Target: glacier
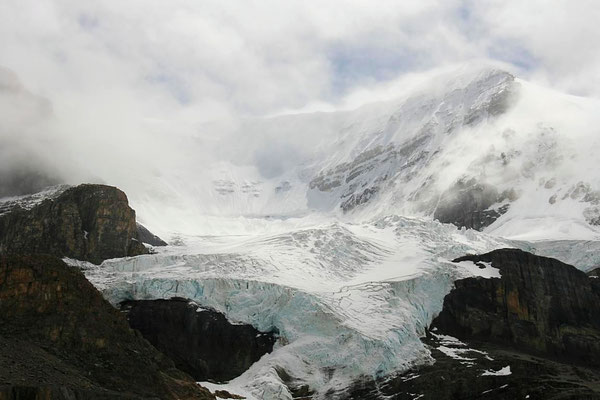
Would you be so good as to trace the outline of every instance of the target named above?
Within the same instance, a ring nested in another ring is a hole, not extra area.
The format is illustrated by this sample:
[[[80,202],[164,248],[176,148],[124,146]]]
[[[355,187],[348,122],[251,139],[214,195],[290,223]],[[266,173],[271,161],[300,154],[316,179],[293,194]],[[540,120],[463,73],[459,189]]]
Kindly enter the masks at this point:
[[[232,321],[251,324],[260,330],[278,329],[279,339],[273,353],[266,355],[241,376],[229,383],[230,387],[240,387],[257,399],[292,399],[291,395],[280,377],[281,371],[294,378],[296,384],[318,389],[317,398],[329,398],[363,377],[382,377],[403,371],[415,365],[432,362],[429,352],[420,340],[433,317],[441,310],[443,299],[456,279],[473,275],[473,269],[447,260],[469,253],[482,252],[517,244],[481,233],[425,219],[389,216],[364,223],[333,223],[271,235],[249,235],[245,237],[186,237],[181,245],[157,250],[156,254],[106,261],[99,266],[74,260],[67,261],[82,268],[88,279],[115,305],[124,300],[184,297],[222,312]]]
[[[530,84],[496,68],[464,67],[439,76],[391,100],[366,105],[354,110],[294,114],[244,120],[231,129],[242,131],[238,148],[230,148],[218,162],[208,163],[196,157],[204,143],[195,137],[181,138],[181,154],[176,164],[143,178],[134,185],[123,184],[141,222],[172,245],[153,249],[153,254],[105,261],[99,266],[75,260],[66,261],[81,268],[89,280],[115,305],[124,300],[184,297],[224,313],[233,323],[250,324],[260,330],[276,329],[280,336],[272,354],[265,355],[241,376],[225,384],[203,383],[214,389],[223,388],[256,399],[291,399],[290,386],[315,389],[315,399],[343,397],[344,389],[361,379],[386,377],[434,360],[420,338],[442,307],[443,300],[456,279],[474,275],[497,276],[492,264],[484,270],[450,260],[469,253],[481,253],[504,247],[513,247],[557,258],[587,271],[600,264],[600,177],[594,168],[599,147],[600,105],[597,101],[566,95]],[[497,218],[480,232],[434,221],[433,214],[448,191],[459,181],[478,181],[502,195],[485,211],[497,211]],[[282,135],[292,147],[288,160],[272,159]],[[267,145],[267,149],[256,149],[254,142]]]

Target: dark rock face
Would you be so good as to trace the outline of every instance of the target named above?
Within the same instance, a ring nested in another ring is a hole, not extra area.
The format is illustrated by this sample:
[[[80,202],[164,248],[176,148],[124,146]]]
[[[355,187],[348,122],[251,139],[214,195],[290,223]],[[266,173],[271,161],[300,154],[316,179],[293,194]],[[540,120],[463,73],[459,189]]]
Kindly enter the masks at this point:
[[[443,332],[465,340],[474,339],[513,345],[518,348],[551,357],[570,360],[589,366],[600,367],[600,282],[571,266],[554,259],[537,256],[517,249],[501,249],[486,254],[461,257],[453,261],[491,262],[493,267],[500,270],[501,278],[467,278],[455,282],[455,288],[445,297],[443,310],[431,325]]]
[[[11,256],[0,256],[0,363],[0,399],[215,399],[209,392],[194,383],[193,379],[175,368],[172,361],[159,352],[140,336],[130,329],[123,315],[102,298],[101,294],[89,283],[78,269],[69,267],[59,259],[51,256]]]
[[[600,372],[597,370],[529,355],[510,348],[481,342],[452,344],[430,333],[423,341],[428,346],[435,361],[434,365],[427,365],[416,367],[401,375],[378,380],[367,379],[357,383],[345,393],[333,394],[328,398],[351,400],[381,400],[385,399],[406,400],[423,399],[442,400],[475,399],[503,400],[512,399],[547,400],[579,400],[583,399],[596,400],[600,399]],[[452,357],[442,351],[445,346],[460,351],[459,355],[464,359]],[[505,368],[510,367],[510,372],[500,373]]]
[[[202,308],[186,299],[174,298],[170,300],[155,300],[127,301],[122,303],[122,309],[128,312],[127,317],[131,327],[140,331],[147,340],[173,359],[180,369],[187,372],[199,381],[211,380],[216,381],[227,381],[240,375],[265,354],[271,352],[276,339],[274,332],[261,333],[249,325],[234,325],[227,321],[224,315],[216,311]]]
[[[596,268],[595,268],[587,272],[587,274],[589,277],[596,278],[600,277],[600,267]]]
[[[100,185],[85,184],[68,189],[54,199],[47,199],[28,210],[17,207],[0,216],[0,253],[6,254],[15,253],[29,254],[36,253],[46,253],[61,257],[65,256],[97,263],[110,258],[147,254],[148,250],[140,243],[135,218],[135,211],[129,207],[125,193],[115,187]]]
[[[508,210],[510,204],[506,204],[496,209],[488,209],[493,205],[501,202],[505,200],[512,200],[516,194],[509,192],[499,194],[496,188],[488,184],[480,183],[473,179],[466,181],[458,181],[455,185],[445,192],[444,192],[434,213],[434,219],[444,223],[451,223],[459,227],[463,227],[480,230],[488,226]]]
[[[159,237],[155,235],[142,225],[138,223],[137,224],[138,239],[143,243],[149,244],[153,246],[167,246],[168,244]]]

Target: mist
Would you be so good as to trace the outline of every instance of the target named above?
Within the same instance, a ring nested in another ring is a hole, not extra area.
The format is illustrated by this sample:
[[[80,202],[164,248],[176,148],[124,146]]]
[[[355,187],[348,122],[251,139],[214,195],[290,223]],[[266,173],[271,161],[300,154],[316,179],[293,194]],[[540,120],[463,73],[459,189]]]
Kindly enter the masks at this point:
[[[598,37],[594,26],[600,17],[593,2],[576,10],[563,1],[547,3],[445,1],[383,2],[376,8],[366,2],[328,2],[317,10],[299,1],[254,3],[190,2],[106,2],[94,5],[58,0],[41,4],[31,1],[7,1],[0,5],[0,103],[0,196],[19,195],[56,183],[98,182],[118,186],[127,192],[141,219],[171,218],[185,219],[174,212],[185,208],[195,215],[223,214],[221,200],[212,193],[213,182],[234,177],[257,190],[291,184],[294,179],[306,182],[324,166],[317,166],[348,125],[344,112],[375,103],[359,112],[362,118],[377,118],[382,102],[399,101],[424,86],[429,90],[443,90],[445,84],[432,79],[442,72],[478,62],[499,67],[520,77],[568,93],[595,98],[600,95]],[[251,199],[247,205],[231,205],[228,212],[254,213],[262,199]],[[164,206],[150,207],[147,199],[154,199]],[[528,24],[517,24],[525,14]],[[302,206],[290,203],[288,211]]]

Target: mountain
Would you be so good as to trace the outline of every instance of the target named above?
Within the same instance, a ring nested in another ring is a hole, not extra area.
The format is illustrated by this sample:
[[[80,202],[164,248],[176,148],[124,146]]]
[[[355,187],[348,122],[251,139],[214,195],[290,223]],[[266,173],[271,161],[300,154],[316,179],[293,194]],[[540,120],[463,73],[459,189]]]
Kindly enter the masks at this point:
[[[164,171],[151,189],[161,194],[132,200],[143,219],[149,217],[159,234],[175,244],[153,255],[105,262],[99,267],[76,263],[114,305],[126,299],[186,298],[224,313],[232,321],[249,324],[261,331],[279,330],[280,338],[272,351],[226,387],[233,392],[264,399],[285,399],[309,391],[317,398],[343,397],[344,390],[363,378],[391,376],[434,361],[428,348],[421,340],[456,280],[479,273],[450,261],[467,253],[482,253],[507,246],[569,259],[583,253],[567,242],[530,242],[534,239],[586,239],[588,248],[598,236],[593,216],[597,178],[584,172],[594,161],[597,102],[563,95],[530,84],[498,69],[473,68],[444,74],[394,100],[368,105],[349,111],[288,115],[242,121],[239,126],[240,149],[228,148],[228,155],[218,163]],[[584,270],[600,263],[598,257],[593,254],[576,265]],[[275,138],[279,135],[292,143],[308,142],[282,151]],[[186,143],[191,155],[202,143],[199,137]]]
[[[531,84],[501,70],[485,67],[472,67],[446,71],[394,99],[366,105],[354,110],[283,115],[242,120],[226,135],[223,127],[208,125],[198,128],[199,134],[183,140],[178,166],[161,172],[160,176],[150,178],[147,191],[128,191],[138,212],[164,236],[173,231],[205,234],[246,232],[265,219],[305,218],[318,214],[348,221],[360,221],[392,214],[431,218],[509,238],[526,240],[597,239],[600,204],[600,181],[593,171],[598,148],[599,101],[570,96]],[[218,163],[197,157],[210,142],[205,138],[214,135],[215,147],[222,149]],[[237,137],[237,143],[232,144],[227,137]]]
[[[500,278],[503,270],[454,260],[469,254],[483,254],[502,248],[520,249],[536,255],[551,256],[587,272],[600,265],[598,253],[599,176],[595,173],[600,107],[598,101],[569,96],[531,84],[499,69],[477,66],[446,71],[392,99],[350,110],[292,114],[201,125],[196,135],[174,137],[177,159],[155,159],[156,165],[131,179],[120,170],[100,177],[104,180],[121,182],[139,219],[171,244],[148,254],[91,263],[78,256],[65,261],[80,270],[114,307],[125,301],[182,298],[223,314],[233,324],[250,324],[259,332],[280,332],[272,350],[227,384],[202,383],[212,390],[224,389],[251,399],[346,398],[362,383],[406,378],[408,373],[441,360],[438,349],[446,344],[423,341],[458,281],[475,277]],[[584,273],[574,274],[579,282],[590,280]],[[525,297],[534,287],[518,287]]]

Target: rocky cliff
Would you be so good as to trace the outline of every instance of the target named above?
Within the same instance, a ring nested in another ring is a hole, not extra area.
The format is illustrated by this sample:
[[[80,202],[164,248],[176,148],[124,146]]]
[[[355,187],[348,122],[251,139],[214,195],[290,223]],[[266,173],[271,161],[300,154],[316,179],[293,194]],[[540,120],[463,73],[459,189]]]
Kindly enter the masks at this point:
[[[480,342],[462,342],[447,336],[432,333],[422,340],[427,344],[435,361],[432,365],[423,365],[413,368],[402,375],[358,382],[347,393],[336,397],[347,400],[381,400],[386,399],[403,400],[426,399],[437,400],[481,399],[490,400],[525,399],[532,400],[600,400],[600,383],[598,370],[530,355],[513,349],[509,347]]]
[[[445,297],[443,310],[432,324],[443,332],[464,339],[477,339],[492,342],[510,344],[518,348],[551,357],[570,360],[590,366],[600,367],[600,281],[590,277],[574,267],[551,258],[541,257],[517,249],[501,249],[486,254],[465,256],[453,261],[460,262],[489,263],[500,271],[501,278],[484,279],[480,277],[463,279],[455,282],[455,288]]]
[[[122,304],[122,310],[128,311],[127,318],[132,328],[139,330],[146,339],[174,360],[178,368],[190,374],[198,381],[227,381],[240,375],[263,355],[272,351],[276,338],[273,332],[260,332],[248,325],[230,323],[223,314],[211,309],[202,308],[186,299],[174,298],[169,300],[157,300],[127,301]]]
[[[176,369],[172,361],[160,353],[138,334],[130,329],[123,315],[109,304],[76,268],[69,267],[59,259],[51,256],[11,256],[0,256],[0,360],[0,399],[214,399],[209,391],[195,384],[191,377]]]
[[[144,254],[149,253],[139,239],[134,210],[129,207],[127,197],[124,192],[114,187],[102,185],[85,184],[69,188],[55,197],[46,199],[28,209],[17,204],[8,211],[0,215],[0,254],[19,253],[23,254],[44,253],[62,257],[66,256],[95,263],[99,263],[106,259]]]

